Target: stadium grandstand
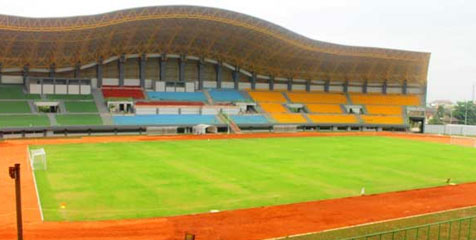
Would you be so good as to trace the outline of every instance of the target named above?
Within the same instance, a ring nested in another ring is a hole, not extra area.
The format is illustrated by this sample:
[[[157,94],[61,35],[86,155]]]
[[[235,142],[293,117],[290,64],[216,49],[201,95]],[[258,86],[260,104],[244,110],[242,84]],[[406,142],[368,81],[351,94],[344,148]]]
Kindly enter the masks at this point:
[[[231,126],[234,132],[261,130],[273,130],[276,125],[290,125],[301,131],[329,130],[352,131],[410,130],[416,128],[423,132],[429,53],[377,48],[348,46],[312,40],[264,20],[231,11],[203,7],[183,6],[167,6],[131,9],[97,15],[62,18],[28,18],[0,15],[0,137],[49,136],[68,134],[81,134],[135,132],[143,133],[148,127],[175,126],[178,132],[190,133],[196,124],[215,125],[221,132]]]

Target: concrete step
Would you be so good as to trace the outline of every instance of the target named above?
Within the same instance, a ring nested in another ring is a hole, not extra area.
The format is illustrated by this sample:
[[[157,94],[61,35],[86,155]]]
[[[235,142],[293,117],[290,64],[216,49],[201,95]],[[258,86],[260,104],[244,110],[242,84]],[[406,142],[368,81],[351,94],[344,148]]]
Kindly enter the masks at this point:
[[[34,100],[28,100],[28,104],[32,113],[38,113],[37,109],[34,103]]]
[[[304,113],[301,113],[301,115],[305,118],[308,123],[313,123],[311,119],[309,118],[308,114]]]
[[[92,94],[97,107],[98,111],[103,122],[103,125],[114,125],[113,119],[106,105],[105,99],[104,98],[100,89],[94,88],[96,89],[92,89]]]
[[[56,120],[55,115],[54,113],[47,113],[47,116],[50,122],[50,125],[53,126],[58,126],[58,124]]]
[[[204,89],[205,90],[202,90],[209,104],[214,104],[214,102],[208,91]]]

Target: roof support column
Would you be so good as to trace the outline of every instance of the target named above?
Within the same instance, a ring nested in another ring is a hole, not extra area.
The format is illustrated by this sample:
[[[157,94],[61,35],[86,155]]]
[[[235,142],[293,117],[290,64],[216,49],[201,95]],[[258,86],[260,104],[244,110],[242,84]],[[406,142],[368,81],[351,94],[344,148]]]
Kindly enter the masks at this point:
[[[362,87],[362,93],[366,93],[365,94],[368,92],[368,80],[365,80]]]
[[[427,102],[427,84],[426,82],[422,88],[423,92],[423,100],[422,105],[425,106],[426,106]]]
[[[197,65],[198,69],[198,90],[203,90],[203,85],[205,71],[204,73],[204,59],[202,58],[200,58]]]
[[[274,76],[270,76],[269,81],[269,90],[274,90]]]
[[[287,89],[288,91],[292,91],[292,88],[293,78],[288,78],[287,83]]]
[[[387,94],[387,80],[385,80],[382,86],[382,92],[383,94]]]
[[[124,82],[125,72],[124,64],[126,60],[124,55],[121,55],[118,60],[118,64],[119,78],[119,86],[124,86]]]
[[[220,62],[219,61],[216,65],[216,74],[217,88],[221,89],[222,87],[222,63]]]
[[[184,55],[180,55],[179,62],[178,60],[179,68],[179,80],[180,82],[184,82],[185,80],[185,64],[186,62],[185,57]]]
[[[346,93],[348,92],[349,81],[347,80],[345,80],[343,84],[343,92]]]
[[[80,62],[76,63],[74,68],[73,75],[74,78],[80,78],[80,63],[78,63]]]
[[[239,69],[237,66],[234,71],[232,73],[232,77],[234,84],[234,89],[238,89],[239,87]]]
[[[0,63],[0,83],[2,83],[2,63]]]
[[[253,72],[251,78],[250,76],[251,88],[253,90],[257,89],[256,88],[256,80],[257,78],[256,73]]]
[[[402,94],[405,94],[405,96],[408,92],[407,80],[404,80],[402,87]]]
[[[145,88],[145,84],[146,74],[145,70],[146,66],[146,55],[144,54],[142,54],[139,59],[139,76],[140,84],[141,88]]]
[[[162,54],[162,55],[159,60],[159,64],[160,78],[159,76],[160,81],[166,81],[166,65],[167,61],[166,54]]]
[[[23,80],[23,85],[25,85],[27,81],[26,80],[28,77],[29,73],[29,69],[28,65],[25,65],[23,68],[22,74]]]
[[[324,92],[329,92],[330,88],[330,80],[326,80],[324,84]]]
[[[311,80],[306,80],[305,84],[306,82],[305,88],[307,92],[310,92],[311,88]]]
[[[53,78],[55,77],[55,64],[53,64],[55,63],[51,64],[49,68],[49,72],[48,77]]]
[[[104,58],[100,57],[97,62],[96,69],[97,87],[97,88],[101,88],[102,87],[103,79],[103,59]]]

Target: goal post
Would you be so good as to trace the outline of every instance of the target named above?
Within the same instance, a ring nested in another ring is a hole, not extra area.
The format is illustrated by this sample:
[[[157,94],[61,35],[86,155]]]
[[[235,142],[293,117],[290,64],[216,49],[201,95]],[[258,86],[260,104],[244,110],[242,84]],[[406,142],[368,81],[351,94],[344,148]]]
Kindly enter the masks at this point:
[[[30,163],[33,170],[47,170],[47,162],[46,153],[43,147],[39,149],[34,149],[30,150]]]

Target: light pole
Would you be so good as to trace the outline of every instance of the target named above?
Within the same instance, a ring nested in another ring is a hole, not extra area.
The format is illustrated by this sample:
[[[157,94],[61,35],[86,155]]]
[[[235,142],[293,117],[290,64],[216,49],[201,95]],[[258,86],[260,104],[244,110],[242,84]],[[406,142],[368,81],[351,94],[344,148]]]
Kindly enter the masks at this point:
[[[464,125],[467,125],[467,120],[468,106],[468,102],[466,99],[465,104],[465,120]]]
[[[16,163],[13,167],[9,167],[9,176],[13,179],[15,180],[16,209],[17,223],[17,239],[19,240],[23,240],[23,234],[22,217],[21,196],[20,174],[20,164]]]

